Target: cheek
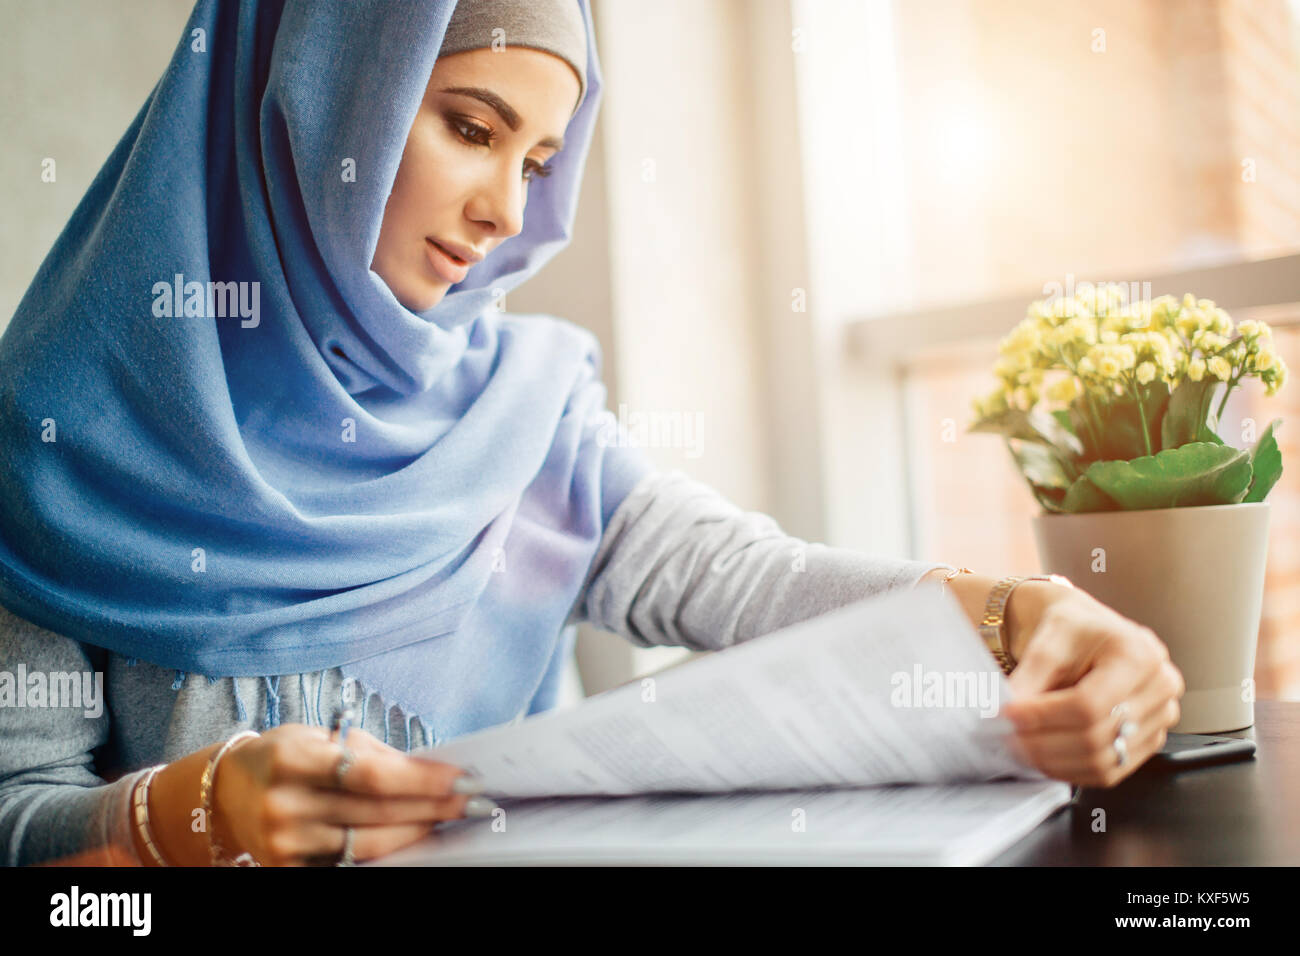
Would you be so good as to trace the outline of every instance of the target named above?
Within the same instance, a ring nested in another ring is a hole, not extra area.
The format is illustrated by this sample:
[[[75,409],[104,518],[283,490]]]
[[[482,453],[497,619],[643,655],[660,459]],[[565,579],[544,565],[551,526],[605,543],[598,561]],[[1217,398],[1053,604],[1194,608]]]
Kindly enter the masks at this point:
[[[408,139],[389,200],[385,224],[390,217],[401,232],[413,232],[414,239],[446,227],[450,219],[449,211],[455,207],[464,188],[468,159],[459,152],[466,152],[434,123],[429,122],[416,129]]]

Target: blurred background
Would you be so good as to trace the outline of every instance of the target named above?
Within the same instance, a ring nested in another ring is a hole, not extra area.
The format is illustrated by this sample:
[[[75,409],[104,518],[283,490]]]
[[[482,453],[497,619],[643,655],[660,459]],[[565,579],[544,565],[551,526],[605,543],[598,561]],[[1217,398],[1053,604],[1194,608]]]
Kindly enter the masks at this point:
[[[1052,282],[1150,282],[1152,294],[1195,292],[1243,318],[1268,320],[1286,363],[1300,369],[1300,0],[663,0],[591,0],[607,87],[572,246],[507,301],[508,311],[547,311],[591,328],[602,341],[612,411],[647,423],[652,458],[717,487],[741,507],[771,513],[791,535],[880,554],[943,561],[998,574],[1039,570],[1029,519],[1038,509],[998,437],[966,434],[971,399],[990,390],[997,343]],[[0,0],[0,130],[0,329],[8,320],[46,252],[169,60],[192,5],[188,0]],[[1271,546],[1256,676],[1259,697],[1300,699],[1300,390],[1294,383],[1272,399],[1248,386],[1230,401],[1220,429],[1226,439],[1243,418],[1287,420],[1278,435],[1287,469],[1271,496]],[[643,650],[587,628],[578,645],[582,687],[589,694],[680,659],[679,649]],[[57,183],[41,182],[42,158],[57,158]]]

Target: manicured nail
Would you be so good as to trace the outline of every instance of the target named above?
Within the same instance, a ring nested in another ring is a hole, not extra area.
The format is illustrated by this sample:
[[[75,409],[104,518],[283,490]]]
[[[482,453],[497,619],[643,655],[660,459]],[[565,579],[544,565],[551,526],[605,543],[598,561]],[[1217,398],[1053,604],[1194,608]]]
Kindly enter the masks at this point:
[[[466,817],[487,817],[492,815],[494,811],[498,809],[498,804],[489,798],[481,796],[473,796],[466,802],[464,813]]]
[[[475,776],[470,774],[463,774],[454,779],[451,788],[453,794],[478,794],[484,792],[485,786],[481,778]]]

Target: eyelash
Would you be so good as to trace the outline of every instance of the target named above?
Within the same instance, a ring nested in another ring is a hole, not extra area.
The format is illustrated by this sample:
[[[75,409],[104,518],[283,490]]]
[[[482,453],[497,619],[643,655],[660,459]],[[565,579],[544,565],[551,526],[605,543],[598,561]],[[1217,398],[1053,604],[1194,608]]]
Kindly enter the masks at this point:
[[[494,133],[488,128],[457,118],[450,118],[449,124],[453,131],[468,146],[489,146],[495,138]],[[553,171],[550,167],[531,160],[525,164],[525,171],[532,169],[533,177],[524,176],[525,181],[529,181],[539,176],[543,178],[552,175]],[[482,142],[473,139],[463,131],[462,127],[474,130],[487,140]]]

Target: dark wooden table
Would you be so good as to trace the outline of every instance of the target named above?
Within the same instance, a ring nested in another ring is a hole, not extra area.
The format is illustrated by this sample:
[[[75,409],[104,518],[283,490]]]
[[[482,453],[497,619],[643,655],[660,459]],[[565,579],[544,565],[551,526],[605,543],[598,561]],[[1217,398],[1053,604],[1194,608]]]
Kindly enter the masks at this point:
[[[1254,759],[1169,773],[1144,766],[1114,789],[1082,789],[1077,799],[997,858],[990,865],[1144,866],[1231,865],[1300,865],[1300,702],[1256,701],[1254,727],[1223,736],[1251,737],[1257,744]],[[1095,810],[1105,810],[1105,832],[1094,832]]]

